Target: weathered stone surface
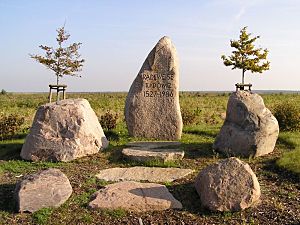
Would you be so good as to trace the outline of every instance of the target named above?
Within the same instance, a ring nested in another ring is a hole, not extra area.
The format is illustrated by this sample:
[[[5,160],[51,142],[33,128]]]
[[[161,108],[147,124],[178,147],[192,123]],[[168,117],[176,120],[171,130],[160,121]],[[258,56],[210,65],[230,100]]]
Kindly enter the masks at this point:
[[[113,168],[101,170],[100,173],[96,175],[97,178],[101,180],[110,181],[138,181],[159,182],[171,182],[178,179],[182,178],[194,172],[193,170],[189,169],[172,168],[142,167],[132,167],[128,168]]]
[[[17,183],[15,193],[19,213],[20,212],[34,212],[42,208],[47,207],[57,207],[64,203],[71,195],[72,191],[72,188],[68,179],[60,170],[56,169],[48,169],[31,175],[25,176],[23,180]]]
[[[69,99],[43,105],[38,108],[32,126],[21,151],[21,156],[23,159],[35,161],[43,160],[48,161],[68,161],[91,154],[97,153],[100,149],[108,146],[108,142],[95,113],[90,106],[89,102],[84,99]]]
[[[218,151],[235,156],[261,156],[269,153],[273,151],[279,134],[279,128],[277,120],[265,106],[262,98],[257,94],[246,91],[239,91],[232,93],[228,101],[226,119],[214,143],[213,148]]]
[[[195,181],[195,186],[197,191],[200,196],[201,202],[203,206],[213,211],[239,211],[249,207],[258,201],[261,193],[258,181],[255,175],[248,164],[245,163],[236,158],[232,157],[224,160],[221,160],[217,163],[207,167],[200,172]]]
[[[167,147],[180,146],[181,144],[180,142],[168,141],[160,141],[162,142],[156,141],[147,141],[145,142],[130,142],[126,144],[126,146],[135,147],[150,149],[160,148]]]
[[[126,158],[133,161],[143,162],[154,161],[164,162],[181,160],[184,156],[184,152],[180,149],[149,149],[143,148],[133,147],[131,148],[124,148],[122,151],[122,156]]]
[[[179,75],[178,62],[175,48],[169,37],[162,37],[149,54],[144,63],[137,76],[132,84],[126,99],[125,112],[125,116],[129,134],[132,136],[137,137],[153,138],[161,140],[177,140],[181,138],[182,128],[182,120],[179,102]]]
[[[122,182],[108,185],[105,188],[98,191],[92,196],[92,200],[89,204],[89,208],[112,209],[116,209],[121,208],[130,211],[142,212],[149,211],[159,211],[168,209],[173,208],[182,208],[182,204],[174,198],[167,188],[163,185],[152,183],[142,183],[131,181],[126,181]]]

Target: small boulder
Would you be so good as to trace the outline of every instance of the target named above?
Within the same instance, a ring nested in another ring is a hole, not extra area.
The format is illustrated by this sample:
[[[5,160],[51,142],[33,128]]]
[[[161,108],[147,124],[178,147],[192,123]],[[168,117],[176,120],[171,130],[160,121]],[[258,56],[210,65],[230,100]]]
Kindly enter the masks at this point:
[[[216,151],[222,152],[229,155],[236,156],[242,156],[247,157],[252,156],[256,157],[268,154],[273,151],[279,134],[279,126],[277,121],[270,111],[270,110],[265,107],[262,97],[257,94],[247,91],[238,91],[231,94],[228,102],[225,122],[215,140],[213,147]]]
[[[34,212],[42,208],[49,207],[57,207],[64,203],[71,195],[72,191],[72,188],[68,179],[60,170],[51,168],[31,175],[25,176],[23,180],[17,183],[15,191],[15,194],[17,202],[18,212]]]
[[[129,135],[136,137],[153,138],[161,140],[177,140],[181,138],[182,130],[182,120],[179,102],[179,69],[177,56],[175,47],[172,43],[170,38],[163,36],[149,54],[142,66],[139,72],[131,86],[126,99],[125,110],[125,117]]]
[[[258,201],[261,193],[259,184],[255,174],[254,174],[249,165],[236,158],[232,157],[208,166],[199,173],[195,181],[195,187],[200,197],[202,205],[212,211],[240,211],[249,207]]]
[[[164,185],[157,184],[153,183],[142,183],[131,181],[118,182],[120,183],[111,184],[93,194],[92,200],[89,204],[89,208],[96,209],[98,208],[103,209],[110,209],[114,210],[120,208],[129,211],[139,212],[152,211],[159,211],[173,208],[182,209],[182,204],[178,200],[177,201]]]
[[[67,99],[60,101],[46,104],[39,107],[36,113],[32,126],[21,151],[21,156],[23,159],[35,161],[68,161],[88,155],[97,153],[99,150],[108,146],[108,141],[105,136],[101,126],[95,113],[92,109],[88,101],[84,99]]]

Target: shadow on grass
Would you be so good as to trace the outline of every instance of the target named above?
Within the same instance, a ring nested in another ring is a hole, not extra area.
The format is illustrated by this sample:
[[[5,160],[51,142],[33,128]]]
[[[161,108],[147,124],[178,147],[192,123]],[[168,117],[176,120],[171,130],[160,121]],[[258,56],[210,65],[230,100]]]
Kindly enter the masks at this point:
[[[107,130],[105,131],[104,131],[106,138],[110,141],[119,141],[120,139],[120,135],[116,132],[112,130]]]
[[[14,196],[14,194],[15,184],[0,184],[0,211],[5,211],[10,213],[14,213],[16,208],[16,202]]]
[[[111,148],[108,150],[106,151],[110,152],[110,155],[108,159],[110,163],[121,164],[125,164],[129,162],[123,157],[122,153],[122,149],[126,147],[125,145],[121,145],[123,146],[119,146]]]
[[[17,160],[21,159],[20,154],[22,147],[23,144],[17,143],[1,143],[0,141],[0,160],[11,160],[15,159]]]
[[[189,134],[197,135],[211,138],[215,138],[217,135],[217,131],[212,130],[210,131],[199,130],[193,129],[191,130],[185,130],[184,133]]]
[[[172,194],[175,198],[181,202],[183,206],[183,210],[194,214],[203,215],[210,216],[208,215],[213,215],[214,213],[204,208],[201,204],[200,198],[196,190],[193,182],[187,182],[189,183],[177,184],[169,186],[168,185],[168,189]]]
[[[185,155],[184,157],[189,159],[206,158],[211,158],[219,154],[214,151],[212,147],[212,143],[208,142],[204,142],[206,143],[194,143],[184,144],[186,143],[181,144],[180,148],[181,148],[185,151]]]
[[[272,159],[267,161],[266,161],[264,166],[263,169],[269,173],[264,174],[266,175],[268,179],[279,182],[280,183],[290,182],[296,185],[300,188],[300,175],[292,172],[280,167],[276,164],[276,160],[278,159]],[[277,176],[275,176],[271,174],[275,174]]]
[[[297,144],[292,141],[287,139],[283,137],[281,137],[279,136],[277,140],[277,144],[282,145],[284,145],[286,148],[291,149],[295,149],[297,146]]]

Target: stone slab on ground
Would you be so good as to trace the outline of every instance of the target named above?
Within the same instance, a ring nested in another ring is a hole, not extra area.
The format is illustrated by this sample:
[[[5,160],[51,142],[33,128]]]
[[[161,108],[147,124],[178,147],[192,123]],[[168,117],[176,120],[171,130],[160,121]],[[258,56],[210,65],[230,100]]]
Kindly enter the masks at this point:
[[[17,202],[17,207],[19,212],[34,212],[42,208],[47,207],[57,207],[64,203],[70,196],[72,192],[72,188],[68,179],[59,169],[50,169],[44,170],[37,173],[26,176],[19,182],[17,183],[15,191],[15,195]]]
[[[180,149],[162,149],[164,148],[156,149],[151,149],[143,148],[133,147],[131,148],[124,148],[122,151],[122,156],[126,158],[133,161],[143,162],[156,161],[162,162],[173,161],[181,160],[184,156],[184,151]]]
[[[146,141],[144,142],[130,142],[126,144],[126,146],[133,147],[145,148],[149,149],[158,148],[168,147],[170,148],[174,146],[180,146],[181,144],[181,142],[167,141]]]
[[[186,176],[194,172],[195,171],[190,169],[170,168],[147,167],[131,167],[129,168],[113,168],[101,170],[99,174],[96,175],[97,178],[102,180],[109,181],[138,181],[159,182],[171,182],[175,180],[177,180]]]
[[[159,211],[173,208],[178,209],[182,209],[182,204],[177,200],[173,196],[164,185],[157,184],[153,183],[142,183],[131,181],[122,182],[111,184],[93,194],[92,199],[88,206],[93,209],[112,209],[112,210],[121,208],[128,211],[142,212],[149,211]]]
[[[259,184],[256,176],[248,164],[243,162],[235,157],[231,157],[220,161],[205,168],[200,172],[195,181],[195,187],[199,195],[203,206],[213,211],[240,211],[249,207],[258,202],[261,193]]]

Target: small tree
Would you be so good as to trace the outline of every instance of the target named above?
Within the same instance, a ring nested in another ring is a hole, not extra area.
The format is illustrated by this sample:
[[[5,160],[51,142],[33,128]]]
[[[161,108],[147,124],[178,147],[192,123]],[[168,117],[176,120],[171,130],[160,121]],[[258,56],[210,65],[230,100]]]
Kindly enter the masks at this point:
[[[242,69],[242,84],[244,84],[244,76],[246,71],[250,71],[253,73],[261,73],[265,70],[269,70],[270,62],[266,60],[268,52],[268,50],[260,48],[255,48],[254,43],[260,36],[256,36],[251,39],[251,33],[247,33],[247,27],[245,27],[240,30],[240,40],[230,40],[230,46],[236,49],[232,53],[228,58],[223,54],[221,57],[225,66],[233,66],[232,69]]]
[[[69,39],[70,35],[65,30],[64,26],[56,30],[58,34],[56,40],[58,43],[58,48],[48,47],[49,46],[40,45],[39,47],[45,51],[45,56],[35,55],[30,54],[31,57],[48,68],[54,71],[57,78],[57,85],[59,85],[59,78],[65,75],[76,76],[82,77],[76,73],[82,70],[83,63],[85,60],[79,58],[81,57],[78,51],[82,43],[74,43],[66,47],[63,47],[63,43]]]

